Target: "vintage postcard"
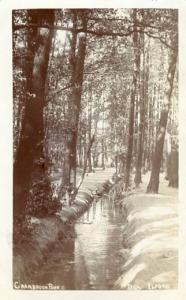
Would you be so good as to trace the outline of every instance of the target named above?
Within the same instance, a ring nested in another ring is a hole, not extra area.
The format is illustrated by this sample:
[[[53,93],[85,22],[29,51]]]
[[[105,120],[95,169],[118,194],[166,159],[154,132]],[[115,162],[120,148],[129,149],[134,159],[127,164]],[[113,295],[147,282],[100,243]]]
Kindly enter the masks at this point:
[[[186,65],[184,57],[186,49],[186,35],[184,31],[186,12],[186,1],[96,1],[92,3],[88,1],[55,1],[29,2],[0,0],[0,6],[1,112],[0,125],[2,141],[0,169],[1,173],[1,218],[0,291],[3,299],[51,298],[94,297],[112,297],[135,299],[184,299],[186,295],[185,283],[186,275],[184,219],[186,215],[185,201],[186,163],[185,152],[186,144],[185,123],[186,105],[184,100],[185,94]]]

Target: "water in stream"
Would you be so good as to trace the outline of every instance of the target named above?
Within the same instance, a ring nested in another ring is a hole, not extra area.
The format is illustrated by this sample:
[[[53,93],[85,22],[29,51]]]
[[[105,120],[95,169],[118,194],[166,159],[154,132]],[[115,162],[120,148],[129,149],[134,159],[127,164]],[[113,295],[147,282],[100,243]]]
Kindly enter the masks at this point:
[[[34,280],[37,284],[51,284],[58,286],[62,289],[79,290],[86,289],[88,290],[93,289],[97,290],[104,289],[113,289],[115,280],[117,279],[120,274],[121,261],[120,250],[122,247],[122,234],[123,216],[121,208],[115,207],[112,200],[109,200],[107,196],[96,202],[94,202],[90,208],[76,223],[74,229],[75,232],[74,237],[69,238],[62,246],[52,249],[50,254],[47,260],[40,270],[37,270]]]

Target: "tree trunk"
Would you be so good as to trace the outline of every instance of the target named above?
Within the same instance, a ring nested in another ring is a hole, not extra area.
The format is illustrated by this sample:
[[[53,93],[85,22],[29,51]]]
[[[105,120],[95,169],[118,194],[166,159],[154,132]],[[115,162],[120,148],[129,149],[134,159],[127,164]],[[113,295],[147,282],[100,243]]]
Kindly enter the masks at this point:
[[[95,139],[95,136],[93,135],[90,140],[89,143],[86,154],[85,155],[85,160],[83,170],[80,181],[79,182],[76,189],[76,193],[77,193],[80,187],[83,182],[86,172],[87,168],[88,157],[89,157],[91,149]]]
[[[81,105],[81,98],[82,92],[83,78],[84,64],[86,48],[86,34],[82,34],[79,38],[78,53],[76,67],[75,78],[74,82],[72,98],[73,104],[73,111],[74,115],[73,117],[72,134],[71,149],[70,158],[71,156],[70,165],[71,175],[73,182],[74,186],[76,186],[76,155],[77,141],[78,131],[79,117]],[[85,18],[83,18],[83,28],[86,29],[86,22],[87,22]]]
[[[91,143],[92,129],[92,87],[90,87],[90,97],[88,94],[88,136],[89,144]],[[90,151],[88,153],[88,172],[92,172],[92,161],[91,148]]]
[[[98,164],[98,146],[97,137],[97,133],[98,129],[97,131],[98,116],[97,115],[94,121],[94,134],[95,136],[94,149],[92,149],[92,153],[93,167],[96,168],[97,168]]]
[[[148,137],[149,139],[148,132],[148,114],[147,116],[148,110],[148,106],[149,97],[148,93],[149,93],[148,87],[149,77],[149,52],[147,49],[147,56],[145,59],[145,50],[144,52],[144,56],[145,60],[144,61],[147,66],[146,68],[144,65],[144,81],[143,85],[144,97],[145,98],[144,103],[144,110],[145,114],[144,119],[144,133],[143,140],[144,146],[143,144],[144,149],[142,165],[143,167],[143,171],[144,175],[147,171],[148,157]]]
[[[170,155],[169,160],[169,186],[172,187],[176,187],[177,189],[178,185],[178,153],[177,149],[173,149],[169,155]]]
[[[144,43],[144,34],[142,34],[141,38],[143,53],[143,73],[141,82],[141,86],[139,88],[141,97],[139,105],[140,112],[139,110],[140,118],[140,122],[138,132],[138,147],[137,158],[136,166],[135,183],[137,188],[142,181],[141,168],[142,170],[142,161],[144,141],[145,115],[145,62]]]
[[[53,33],[50,29],[38,28],[36,37],[34,36],[36,45],[34,54],[34,58],[31,73],[29,76],[29,89],[25,105],[25,112],[22,124],[22,128],[20,140],[16,155],[14,166],[14,216],[18,216],[25,213],[26,206],[28,199],[29,190],[33,174],[39,170],[44,176],[43,149],[44,136],[43,121],[43,111],[45,96],[45,84],[47,71],[52,38]],[[40,10],[38,14],[38,19],[42,25],[42,23],[46,23],[50,26],[52,26],[54,22],[54,10]]]
[[[101,143],[102,151],[101,156],[102,154],[101,159],[101,166],[104,171],[105,169],[105,149],[104,140],[102,137]]]
[[[167,123],[169,110],[170,109],[171,99],[173,87],[174,77],[176,68],[177,56],[177,51],[175,50],[170,50],[169,66],[168,70],[167,79],[167,86],[165,91],[164,102],[164,106],[161,112],[159,124],[159,130],[156,143],[152,161],[152,168],[150,180],[147,189],[147,193],[158,193],[159,187],[159,176],[161,164],[163,153],[163,148],[164,142]],[[175,44],[173,44],[173,47],[175,47]]]
[[[70,96],[69,103],[69,118],[70,116],[69,122],[70,126],[69,130],[67,134],[67,141],[65,154],[66,168],[68,171],[63,176],[63,180],[66,185],[70,185],[76,186],[76,177],[77,143],[78,131],[79,119],[81,104],[81,99],[83,80],[84,62],[85,58],[86,46],[86,34],[84,33],[77,35],[77,32],[75,30],[72,32],[71,45],[70,58],[69,58],[71,69],[71,76],[72,92]],[[73,10],[72,13],[73,28],[76,29],[77,27],[77,22],[80,18],[83,29],[86,31],[87,23],[86,14],[83,10]]]
[[[78,151],[79,160],[78,161],[78,165],[81,169],[83,166],[83,149],[82,136],[79,136],[79,140]]]
[[[130,173],[132,160],[133,148],[133,143],[134,123],[135,103],[137,91],[137,83],[139,74],[140,60],[140,55],[138,47],[138,34],[136,30],[137,9],[134,9],[133,14],[134,25],[133,42],[135,56],[134,61],[134,69],[132,85],[131,98],[130,104],[129,123],[128,142],[127,154],[126,163],[126,170],[125,185],[125,189],[127,189],[130,183]]]

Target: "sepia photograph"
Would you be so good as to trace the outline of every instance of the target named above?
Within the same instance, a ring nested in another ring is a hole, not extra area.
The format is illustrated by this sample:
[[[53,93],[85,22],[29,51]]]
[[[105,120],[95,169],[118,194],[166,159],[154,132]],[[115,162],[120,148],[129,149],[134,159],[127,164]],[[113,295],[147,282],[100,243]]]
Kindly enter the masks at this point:
[[[61,299],[74,300],[92,299],[109,300],[186,300],[186,188],[186,100],[186,59],[186,0],[116,0],[72,1],[48,0],[42,1],[32,0],[27,3],[23,0],[0,0],[0,210],[0,297],[5,300],[56,300]]]
[[[178,9],[148,8],[102,8],[84,9],[70,8],[52,9],[12,9],[13,134],[13,289],[18,290],[169,290],[178,288],[178,159],[179,155],[178,92]]]

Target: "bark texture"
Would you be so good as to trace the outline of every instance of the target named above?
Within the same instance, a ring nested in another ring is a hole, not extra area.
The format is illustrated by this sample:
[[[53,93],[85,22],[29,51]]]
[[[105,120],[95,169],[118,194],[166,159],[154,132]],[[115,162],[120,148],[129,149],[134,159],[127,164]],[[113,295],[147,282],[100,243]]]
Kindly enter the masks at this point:
[[[24,214],[28,198],[29,190],[34,170],[35,169],[41,169],[44,173],[44,167],[43,144],[44,140],[43,117],[43,111],[45,96],[45,84],[52,38],[53,33],[50,29],[38,28],[36,35],[34,33],[33,40],[35,43],[33,59],[33,63],[29,69],[28,80],[28,91],[26,97],[25,108],[25,112],[22,123],[22,127],[19,145],[16,154],[14,166],[14,209],[14,216],[16,215]],[[35,18],[41,24],[53,25],[54,21],[54,10],[40,10],[38,14]],[[31,10],[29,14],[33,14]]]

